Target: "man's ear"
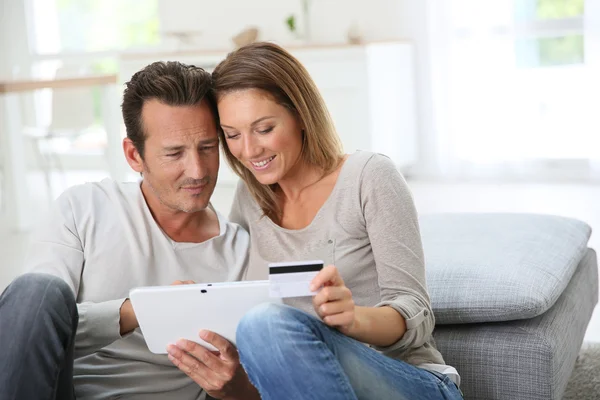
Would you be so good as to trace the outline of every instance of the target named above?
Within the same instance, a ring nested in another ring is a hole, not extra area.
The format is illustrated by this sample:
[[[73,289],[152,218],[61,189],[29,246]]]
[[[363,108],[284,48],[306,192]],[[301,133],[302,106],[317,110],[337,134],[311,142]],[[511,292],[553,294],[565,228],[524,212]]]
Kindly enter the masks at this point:
[[[125,157],[128,163],[133,170],[139,173],[142,173],[144,169],[143,160],[137,149],[133,143],[128,137],[123,139],[123,149]]]

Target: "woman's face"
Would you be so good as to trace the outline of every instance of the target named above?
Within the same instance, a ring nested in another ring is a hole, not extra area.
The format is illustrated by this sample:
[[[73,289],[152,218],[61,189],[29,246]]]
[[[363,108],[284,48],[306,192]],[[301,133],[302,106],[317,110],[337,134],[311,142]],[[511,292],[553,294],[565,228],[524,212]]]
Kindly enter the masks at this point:
[[[284,179],[297,164],[300,157],[302,146],[302,129],[298,119],[294,113],[287,108],[275,102],[269,93],[258,89],[245,89],[220,96],[218,100],[218,109],[221,125],[225,135],[227,145],[232,154],[247,168],[251,171],[260,183],[266,185],[277,183]]]

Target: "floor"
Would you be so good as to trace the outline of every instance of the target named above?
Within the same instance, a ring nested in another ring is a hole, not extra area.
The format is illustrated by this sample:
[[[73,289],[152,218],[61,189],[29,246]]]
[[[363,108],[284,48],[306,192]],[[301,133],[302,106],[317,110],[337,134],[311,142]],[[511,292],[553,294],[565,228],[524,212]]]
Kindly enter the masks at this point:
[[[594,229],[600,229],[600,185],[571,184],[479,183],[466,183],[434,182],[411,180],[409,182],[419,213],[450,212],[528,212],[553,214],[571,217],[585,221]],[[53,176],[53,193],[49,196],[41,174],[31,173],[27,182],[33,194],[32,201],[32,212],[35,218],[42,217],[53,199],[65,188],[75,184],[102,179],[105,173],[78,171],[59,176]],[[0,291],[22,271],[22,263],[26,252],[29,233],[12,233],[0,218]],[[227,215],[231,204],[234,191],[234,186],[220,186],[215,191],[212,202],[216,209]],[[586,341],[600,342],[600,307],[597,307],[588,328],[586,335]],[[593,233],[590,242],[590,247],[600,250],[600,234]]]

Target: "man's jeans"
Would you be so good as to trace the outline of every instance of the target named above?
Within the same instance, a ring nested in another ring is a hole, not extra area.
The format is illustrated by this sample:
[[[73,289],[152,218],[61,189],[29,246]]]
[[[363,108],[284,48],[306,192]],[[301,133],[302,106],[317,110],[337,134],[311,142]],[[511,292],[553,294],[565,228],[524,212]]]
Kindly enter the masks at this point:
[[[74,399],[72,380],[74,342],[78,318],[75,298],[69,286],[62,279],[46,274],[26,274],[14,280],[0,296],[0,400],[27,400]]]
[[[463,399],[460,391],[450,379],[441,374],[433,373],[383,355],[359,342],[340,333],[310,315],[290,307],[270,304],[258,306],[244,317],[238,327],[236,340],[241,360],[252,382],[265,400],[325,399],[330,400],[367,399],[446,400]]]

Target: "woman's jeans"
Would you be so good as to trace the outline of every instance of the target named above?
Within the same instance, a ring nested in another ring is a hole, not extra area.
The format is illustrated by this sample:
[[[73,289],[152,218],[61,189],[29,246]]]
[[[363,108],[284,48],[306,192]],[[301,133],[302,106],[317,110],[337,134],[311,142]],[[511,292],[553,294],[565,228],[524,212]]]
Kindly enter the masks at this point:
[[[460,391],[450,379],[442,374],[434,373],[386,356],[343,334],[310,315],[288,306],[266,304],[257,307],[245,316],[238,327],[236,340],[242,363],[250,379],[265,400],[325,399],[329,400],[368,399],[380,400],[397,399],[413,400],[462,399]]]

